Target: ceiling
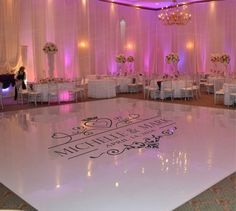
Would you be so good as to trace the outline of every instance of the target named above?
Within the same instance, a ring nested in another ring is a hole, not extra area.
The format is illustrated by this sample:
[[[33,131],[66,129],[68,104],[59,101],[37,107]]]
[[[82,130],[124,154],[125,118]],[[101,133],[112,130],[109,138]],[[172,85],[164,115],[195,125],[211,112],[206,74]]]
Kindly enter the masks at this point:
[[[165,7],[170,7],[174,5],[173,0],[99,0],[101,1],[109,3],[113,3],[125,6],[137,7],[143,9],[155,10],[159,10]],[[212,1],[224,1],[222,0],[177,0],[177,3],[180,5],[189,4],[204,3]]]

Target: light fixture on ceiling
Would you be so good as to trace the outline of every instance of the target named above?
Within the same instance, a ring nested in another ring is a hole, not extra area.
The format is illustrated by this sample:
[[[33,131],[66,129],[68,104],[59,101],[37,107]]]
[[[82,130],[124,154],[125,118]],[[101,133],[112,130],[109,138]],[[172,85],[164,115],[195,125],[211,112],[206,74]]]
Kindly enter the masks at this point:
[[[181,4],[180,6],[177,2],[177,0],[171,0],[173,1],[173,5],[170,6],[165,8],[162,8],[162,12],[160,13],[158,17],[161,22],[165,25],[184,25],[188,23],[191,19],[191,14],[187,12],[187,5]]]

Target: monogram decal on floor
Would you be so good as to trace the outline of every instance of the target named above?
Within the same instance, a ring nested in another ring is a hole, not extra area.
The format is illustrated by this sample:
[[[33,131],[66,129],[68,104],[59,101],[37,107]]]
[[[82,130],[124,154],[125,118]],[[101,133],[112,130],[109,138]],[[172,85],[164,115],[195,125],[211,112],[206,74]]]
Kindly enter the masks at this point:
[[[73,127],[70,131],[66,131],[56,132],[52,134],[52,145],[48,148],[50,153],[54,156],[70,159],[87,156],[91,159],[99,158],[105,155],[115,156],[116,155],[120,155],[131,150],[143,148],[146,149],[158,149],[160,140],[161,139],[166,136],[173,135],[175,130],[177,129],[175,121],[165,119],[158,115],[151,114],[144,116],[131,113],[126,116],[102,117],[94,116],[81,120],[78,126]]]
[[[158,149],[159,147],[159,142],[161,137],[169,135],[173,135],[175,130],[178,129],[176,127],[162,131],[163,135],[156,136],[152,134],[150,138],[145,138],[143,142],[140,141],[140,142],[137,141],[133,142],[129,145],[124,144],[124,148],[122,150],[116,149],[110,149],[105,152],[100,153],[98,156],[90,156],[90,158],[98,158],[103,155],[105,154],[114,156],[119,155],[126,151],[127,150],[135,149],[146,148],[153,148]]]

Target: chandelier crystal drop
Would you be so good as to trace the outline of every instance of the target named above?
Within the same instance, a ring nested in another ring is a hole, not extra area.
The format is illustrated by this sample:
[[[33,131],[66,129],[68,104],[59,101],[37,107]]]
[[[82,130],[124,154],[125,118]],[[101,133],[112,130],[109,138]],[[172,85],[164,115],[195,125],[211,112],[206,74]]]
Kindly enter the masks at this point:
[[[158,17],[161,22],[165,25],[186,25],[191,19],[191,14],[186,11],[187,7],[186,5],[180,6],[178,4],[176,0],[173,0],[173,5],[166,8],[162,8],[162,12],[160,13]]]

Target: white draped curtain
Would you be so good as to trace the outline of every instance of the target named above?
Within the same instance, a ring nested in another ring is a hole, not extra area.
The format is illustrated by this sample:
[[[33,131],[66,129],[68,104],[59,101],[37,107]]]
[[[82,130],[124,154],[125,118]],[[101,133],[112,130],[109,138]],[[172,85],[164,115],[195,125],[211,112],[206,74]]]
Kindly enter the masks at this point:
[[[0,55],[0,73],[3,72],[10,72],[14,71],[15,68],[17,68],[19,57],[20,59],[20,38],[19,34],[20,22],[20,2],[18,1],[11,0],[5,1],[0,1]]]
[[[137,73],[144,73],[149,76],[156,75],[161,75],[169,72],[171,67],[165,61],[165,56],[172,52],[177,52],[180,58],[178,69],[181,73],[191,74],[198,72],[210,72],[212,65],[210,61],[210,55],[214,53],[227,53],[231,56],[230,71],[236,73],[236,44],[235,40],[236,34],[236,21],[234,21],[234,15],[236,8],[236,0],[219,1],[190,5],[189,10],[192,14],[192,19],[190,23],[184,26],[163,26],[158,19],[159,12],[147,10],[143,10],[92,0],[42,0],[38,1],[32,0],[0,0],[0,74],[16,69],[21,65],[20,46],[27,46],[26,70],[28,80],[33,81],[48,77],[47,57],[42,49],[46,42],[53,42],[58,46],[58,51],[55,56],[55,64],[54,77],[70,78],[82,77],[91,74],[101,74],[116,73],[117,67],[114,57],[119,54],[131,55],[135,57],[134,68]],[[119,26],[121,21],[125,23],[124,27]]]

